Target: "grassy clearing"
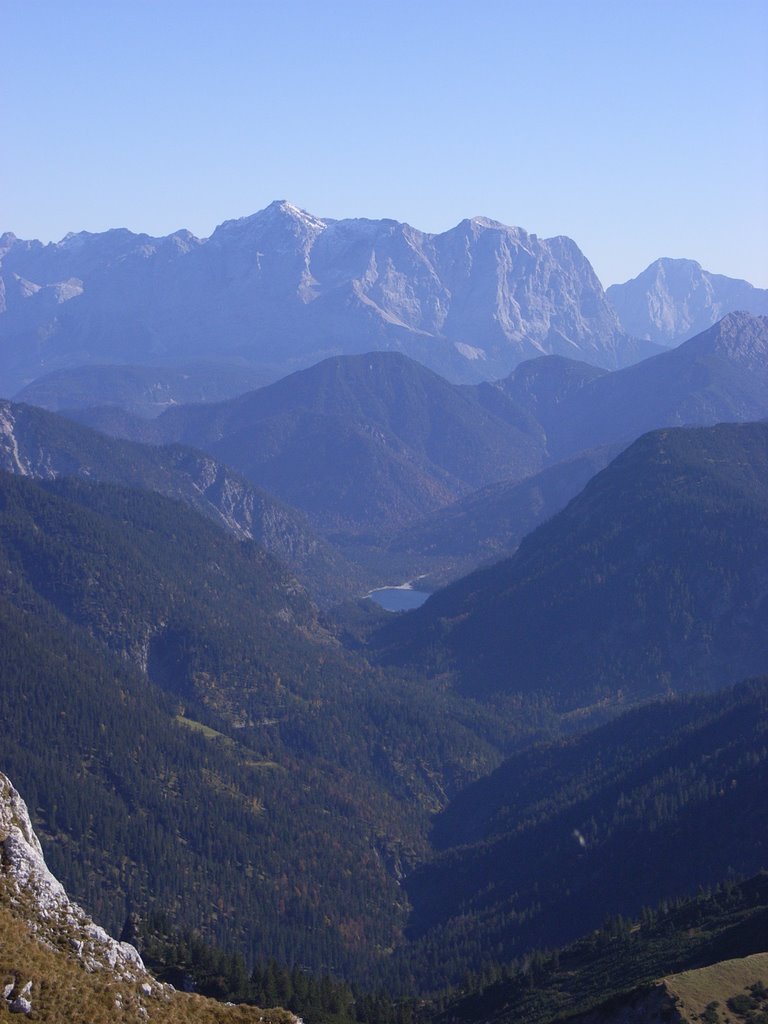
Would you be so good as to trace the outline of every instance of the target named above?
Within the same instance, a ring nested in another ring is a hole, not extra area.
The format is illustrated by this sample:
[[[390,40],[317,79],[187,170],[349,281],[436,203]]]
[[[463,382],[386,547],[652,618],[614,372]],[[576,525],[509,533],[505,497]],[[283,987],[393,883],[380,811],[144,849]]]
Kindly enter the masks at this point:
[[[178,714],[175,719],[178,723],[194,731],[201,732],[207,739],[220,739],[231,744],[231,739],[222,733],[200,722]]]
[[[728,1000],[747,992],[750,986],[760,982],[768,986],[768,953],[760,953],[745,958],[724,961],[709,967],[685,972],[665,979],[666,986],[671,995],[681,1000],[681,1011],[684,1020],[693,1022],[705,1019],[705,1010],[714,1003],[720,1004],[717,1009],[719,1021],[741,1021],[741,1016],[727,1008]]]

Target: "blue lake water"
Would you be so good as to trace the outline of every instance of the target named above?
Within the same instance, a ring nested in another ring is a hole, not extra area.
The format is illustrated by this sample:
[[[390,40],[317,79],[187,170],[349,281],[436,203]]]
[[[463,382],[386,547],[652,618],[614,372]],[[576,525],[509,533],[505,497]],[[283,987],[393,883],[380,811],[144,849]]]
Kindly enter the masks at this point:
[[[415,609],[424,603],[431,594],[422,591],[391,587],[386,587],[371,592],[368,597],[386,610],[392,612]]]

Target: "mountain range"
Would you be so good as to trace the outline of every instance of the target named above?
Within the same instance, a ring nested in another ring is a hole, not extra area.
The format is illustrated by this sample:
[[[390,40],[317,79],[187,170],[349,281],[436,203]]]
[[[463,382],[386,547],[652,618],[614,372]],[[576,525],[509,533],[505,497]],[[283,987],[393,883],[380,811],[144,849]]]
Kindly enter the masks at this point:
[[[173,407],[150,422],[115,408],[69,411],[70,415],[107,433],[155,444],[181,443],[194,446],[303,512],[318,531],[342,545],[347,556],[365,563],[367,578],[393,582],[427,573],[435,581],[453,578],[489,559],[512,552],[524,534],[564,506],[610,458],[644,432],[664,426],[768,418],[768,319],[735,312],[687,343],[627,368],[613,372],[554,355],[523,362],[502,381],[455,386],[398,352],[336,357],[227,402]]]
[[[393,220],[323,219],[278,200],[257,214],[220,224],[207,240],[182,230],[160,239],[118,228],[97,235],[81,231],[49,244],[18,239],[10,231],[0,237],[0,393],[61,408],[81,404],[84,387],[93,389],[96,404],[118,400],[147,415],[170,402],[189,401],[193,392],[209,402],[247,389],[249,380],[267,381],[332,355],[384,350],[402,351],[453,381],[474,382],[502,377],[521,361],[543,354],[557,354],[615,370],[705,330],[728,312],[768,313],[768,293],[745,282],[709,273],[692,260],[659,259],[636,278],[604,291],[587,259],[572,240],[562,236],[546,239],[483,217],[468,219],[442,234],[429,234]],[[22,389],[39,377],[47,377],[29,393]]]
[[[121,231],[73,235],[52,246],[1,238],[0,379],[59,411],[0,400],[0,684],[3,701],[3,768],[24,793],[51,866],[88,910],[153,956],[167,979],[186,985],[196,955],[220,998],[282,1003],[320,1024],[473,1024],[518,1020],[543,1024],[585,1011],[607,1021],[604,997],[673,1014],[671,981],[639,993],[663,974],[764,951],[766,898],[766,862],[766,722],[768,637],[768,317],[741,311],[710,320],[737,299],[759,305],[760,293],[681,261],[661,261],[612,299],[638,326],[626,330],[577,246],[476,218],[437,236],[391,221],[323,221],[283,202],[198,239],[184,231],[160,240]],[[70,981],[90,947],[36,914],[36,882],[25,895],[6,874],[16,852],[56,893],[20,799],[4,775],[0,777],[0,953],[12,942],[0,1012],[33,993],[38,1016],[52,1007],[43,983],[21,977],[25,957]],[[392,616],[353,597],[395,575],[453,581],[414,612]],[[763,1024],[768,998],[749,963],[730,989],[715,971],[731,1019]],[[111,939],[101,948],[134,964],[124,1019],[146,998],[175,1000]],[[93,927],[61,899],[55,920]],[[725,1020],[709,1002],[692,1009],[702,1021]],[[21,910],[56,948],[34,944]],[[93,990],[87,1019],[110,1019]],[[402,1003],[362,994],[361,985],[385,989]],[[225,1006],[221,1020],[251,1018]]]
[[[555,356],[525,362],[494,387],[538,423],[544,444],[541,471],[523,479],[511,478],[492,484],[411,523],[381,540],[389,558],[399,563],[410,558],[414,576],[423,573],[440,583],[482,564],[512,553],[526,533],[564,507],[599,469],[642,433],[667,425],[700,424],[768,418],[768,318],[735,313],[679,347],[622,370],[609,372]]]
[[[702,333],[675,348],[613,373],[554,357],[525,362],[498,384],[505,393],[535,416],[546,434],[548,457],[557,460],[606,444],[629,443],[645,432],[664,426],[706,425],[724,421],[756,420],[768,416],[768,317],[733,312]]]
[[[545,239],[479,216],[441,234],[428,234],[394,220],[322,220],[282,200],[251,216],[222,223],[207,240],[183,230],[161,239],[117,229],[100,234],[78,233],[47,245],[6,234],[0,238],[0,322],[2,391],[8,396],[42,373],[91,363],[156,363],[236,360],[283,373],[334,354],[385,349],[403,351],[453,380],[476,380],[503,375],[522,359],[552,351],[613,367],[624,365],[653,351],[650,343],[631,338],[623,331],[587,259],[568,237]]]

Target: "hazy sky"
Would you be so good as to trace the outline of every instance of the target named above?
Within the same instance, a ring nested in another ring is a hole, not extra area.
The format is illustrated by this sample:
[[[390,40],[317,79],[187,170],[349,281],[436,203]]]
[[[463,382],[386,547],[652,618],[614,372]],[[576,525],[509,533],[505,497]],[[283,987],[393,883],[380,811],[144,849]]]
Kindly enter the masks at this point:
[[[222,0],[0,0],[0,58],[5,84],[0,113],[0,231],[55,241],[71,230],[98,231],[117,226],[162,235],[183,226],[204,237],[222,220],[248,215],[282,197],[322,217],[392,217],[428,231],[443,231],[467,216],[485,215],[544,236],[566,234],[577,240],[605,285],[634,276],[658,256],[691,257],[714,271],[768,286],[768,4],[765,0],[473,0],[274,2]]]

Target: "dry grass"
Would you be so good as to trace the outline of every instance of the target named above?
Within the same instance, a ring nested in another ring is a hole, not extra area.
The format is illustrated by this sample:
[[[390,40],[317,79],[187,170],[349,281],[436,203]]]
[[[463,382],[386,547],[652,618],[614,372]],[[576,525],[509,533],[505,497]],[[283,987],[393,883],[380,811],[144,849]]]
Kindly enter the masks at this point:
[[[27,982],[32,981],[32,1012],[26,1017],[10,1013],[4,1000],[0,999],[0,1020],[26,1020],[52,1024],[288,1024],[296,1019],[290,1014],[280,1010],[263,1011],[253,1007],[224,1005],[202,997],[177,992],[153,982],[153,994],[147,995],[141,989],[141,982],[129,983],[117,980],[106,971],[88,973],[74,956],[43,944],[31,931],[27,923],[17,917],[8,906],[0,906],[0,985],[16,982],[18,992]]]
[[[749,986],[757,982],[768,984],[768,953],[761,953],[740,959],[724,961],[709,967],[682,973],[664,980],[668,991],[682,1001],[681,1012],[685,1021],[698,1021],[706,1006],[715,1001],[722,1006],[721,1019],[737,1019],[724,1008],[728,999],[745,992]]]
[[[231,745],[232,741],[222,733],[200,722],[178,714],[175,719],[178,723],[194,731],[201,732],[207,739],[218,739],[223,740]]]

